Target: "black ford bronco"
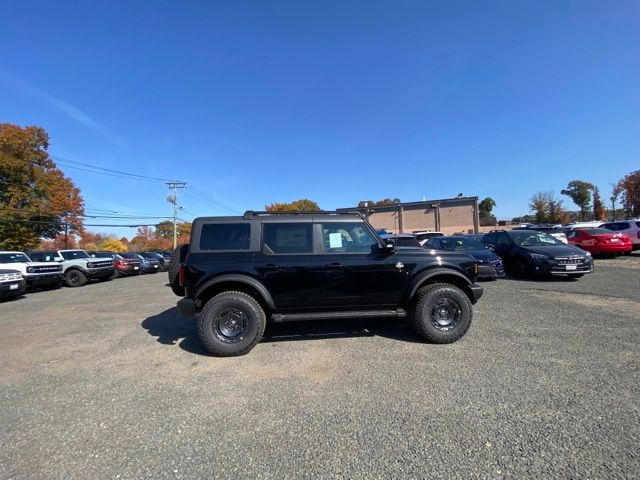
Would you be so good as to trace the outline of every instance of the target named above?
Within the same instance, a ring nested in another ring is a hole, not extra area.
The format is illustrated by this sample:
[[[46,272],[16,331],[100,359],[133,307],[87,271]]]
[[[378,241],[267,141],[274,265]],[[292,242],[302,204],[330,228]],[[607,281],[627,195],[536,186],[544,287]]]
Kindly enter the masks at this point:
[[[198,335],[204,347],[216,356],[242,355],[250,351],[261,339],[268,318],[274,322],[320,319],[383,317],[407,317],[422,338],[434,343],[450,343],[462,337],[471,326],[472,306],[483,294],[482,286],[476,284],[477,264],[473,258],[464,253],[427,250],[420,247],[396,249],[393,244],[384,242],[359,214],[328,212],[278,214],[248,211],[241,217],[199,217],[193,221],[190,244],[179,247],[173,252],[169,267],[169,282],[175,294],[185,297],[177,302],[178,311],[186,315],[196,314]]]

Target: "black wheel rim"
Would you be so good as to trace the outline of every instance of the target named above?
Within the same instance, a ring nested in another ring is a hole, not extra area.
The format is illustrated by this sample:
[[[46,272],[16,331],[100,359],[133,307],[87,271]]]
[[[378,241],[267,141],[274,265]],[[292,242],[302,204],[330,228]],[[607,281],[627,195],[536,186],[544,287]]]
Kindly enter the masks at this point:
[[[452,298],[440,298],[433,305],[430,316],[431,322],[436,329],[445,332],[454,329],[462,316],[462,310],[460,304]]]
[[[213,331],[216,337],[221,341],[225,343],[237,343],[244,339],[249,327],[249,320],[246,314],[240,309],[232,307],[222,310],[215,318],[213,322]]]
[[[71,284],[77,284],[79,281],[79,277],[78,273],[74,272],[72,272],[69,279]]]

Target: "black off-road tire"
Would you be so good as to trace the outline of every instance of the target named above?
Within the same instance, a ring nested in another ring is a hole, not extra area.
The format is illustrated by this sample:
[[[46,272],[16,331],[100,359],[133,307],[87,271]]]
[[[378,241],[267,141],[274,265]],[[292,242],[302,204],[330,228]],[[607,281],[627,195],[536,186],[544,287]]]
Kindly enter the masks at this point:
[[[237,291],[228,291],[218,294],[209,300],[197,315],[197,329],[199,338],[205,349],[215,356],[223,357],[244,355],[250,351],[262,338],[266,325],[266,315],[263,309],[256,299],[246,293]],[[237,329],[230,328],[229,326],[237,325]],[[240,332],[235,335],[229,335],[235,331]]]
[[[180,245],[175,248],[172,253],[167,270],[168,274],[169,283],[173,292],[178,296],[185,296],[185,288],[179,284],[178,272],[181,264],[185,260],[188,249],[188,243],[183,245]]]
[[[470,327],[472,320],[472,305],[467,295],[459,288],[453,285],[444,283],[435,283],[420,289],[417,293],[412,304],[410,321],[417,333],[430,343],[444,344],[454,342],[463,337]],[[448,310],[451,315],[451,323],[445,324],[449,318],[440,315],[442,309]]]
[[[106,278],[110,279],[108,280],[112,280],[116,279],[121,276],[118,271],[117,269],[116,269],[113,274]]]
[[[84,286],[87,282],[87,278],[84,273],[78,270],[74,269],[69,271],[64,275],[64,279],[66,286],[71,288]]]

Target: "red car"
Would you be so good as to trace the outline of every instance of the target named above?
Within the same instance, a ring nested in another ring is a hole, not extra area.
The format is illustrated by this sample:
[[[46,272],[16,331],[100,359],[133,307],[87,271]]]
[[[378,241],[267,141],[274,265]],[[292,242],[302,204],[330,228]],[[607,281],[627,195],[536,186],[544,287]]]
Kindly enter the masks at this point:
[[[567,233],[567,237],[570,244],[577,246],[593,254],[612,254],[617,255],[631,252],[633,246],[629,237],[624,234],[619,234],[609,230],[601,228],[583,228],[571,230]]]

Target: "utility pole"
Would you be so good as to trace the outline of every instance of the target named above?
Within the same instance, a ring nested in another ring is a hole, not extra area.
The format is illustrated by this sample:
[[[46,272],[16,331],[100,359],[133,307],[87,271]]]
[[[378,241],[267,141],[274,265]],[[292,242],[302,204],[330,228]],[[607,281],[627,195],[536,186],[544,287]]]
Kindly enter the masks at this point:
[[[168,202],[173,204],[173,248],[175,249],[177,246],[177,214],[178,210],[182,210],[184,207],[179,206],[177,202],[177,188],[185,188],[187,182],[181,182],[175,181],[173,182],[165,182],[169,188],[173,190],[170,194],[166,197]]]

